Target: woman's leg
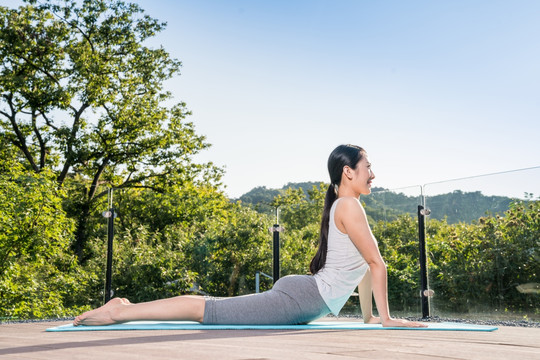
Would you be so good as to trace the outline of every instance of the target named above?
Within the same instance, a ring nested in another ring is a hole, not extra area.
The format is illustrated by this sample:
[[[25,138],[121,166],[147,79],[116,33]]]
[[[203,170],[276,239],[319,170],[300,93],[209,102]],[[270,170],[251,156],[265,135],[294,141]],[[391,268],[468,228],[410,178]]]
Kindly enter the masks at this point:
[[[205,305],[205,298],[201,296],[186,295],[142,303],[132,304],[127,299],[115,298],[111,300],[106,304],[101,307],[82,314],[75,318],[74,325],[105,325],[129,321],[142,320],[186,320],[202,322],[203,320]]]
[[[369,267],[368,267],[367,271],[360,283],[358,287],[358,291],[360,303],[361,310],[364,322],[365,324],[372,323],[380,323],[380,318],[373,316],[372,309],[372,296],[373,296],[371,275]]]
[[[326,315],[330,312],[320,294],[315,279],[309,275],[290,275],[281,278],[276,282],[271,290],[262,293],[226,298],[208,298],[206,302],[204,320],[205,324],[295,324],[306,323]]]

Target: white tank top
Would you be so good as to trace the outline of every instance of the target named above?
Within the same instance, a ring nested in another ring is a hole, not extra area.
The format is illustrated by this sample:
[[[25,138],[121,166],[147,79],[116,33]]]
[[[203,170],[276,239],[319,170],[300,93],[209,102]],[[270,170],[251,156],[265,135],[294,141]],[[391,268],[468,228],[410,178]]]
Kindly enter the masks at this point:
[[[368,268],[368,264],[360,253],[347,234],[342,233],[336,226],[334,216],[336,207],[340,199],[337,199],[332,206],[330,213],[328,241],[328,247],[325,266],[314,275],[321,296],[332,313],[337,316],[342,308],[345,304],[366,273]]]

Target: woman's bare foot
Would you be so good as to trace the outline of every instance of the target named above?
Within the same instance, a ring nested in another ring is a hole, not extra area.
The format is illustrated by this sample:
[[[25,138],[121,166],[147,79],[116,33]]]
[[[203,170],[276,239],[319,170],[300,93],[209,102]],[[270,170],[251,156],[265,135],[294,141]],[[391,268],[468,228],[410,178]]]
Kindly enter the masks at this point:
[[[98,308],[84,313],[76,317],[73,323],[74,326],[85,325],[108,325],[113,324],[119,322],[114,318],[119,309],[125,306],[130,304],[129,300],[121,298],[114,298],[108,302],[104,305]]]
[[[380,317],[377,317],[372,315],[369,319],[364,321],[365,324],[380,324],[381,322]]]

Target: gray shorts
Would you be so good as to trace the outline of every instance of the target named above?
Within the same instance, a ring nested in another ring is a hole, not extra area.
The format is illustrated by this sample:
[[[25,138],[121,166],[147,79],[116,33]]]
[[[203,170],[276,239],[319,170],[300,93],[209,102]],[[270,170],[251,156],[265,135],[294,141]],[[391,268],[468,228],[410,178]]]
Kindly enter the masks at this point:
[[[304,324],[329,314],[330,311],[319,293],[315,279],[309,275],[291,275],[279,279],[270,290],[262,293],[226,298],[220,298],[206,297],[203,324]]]

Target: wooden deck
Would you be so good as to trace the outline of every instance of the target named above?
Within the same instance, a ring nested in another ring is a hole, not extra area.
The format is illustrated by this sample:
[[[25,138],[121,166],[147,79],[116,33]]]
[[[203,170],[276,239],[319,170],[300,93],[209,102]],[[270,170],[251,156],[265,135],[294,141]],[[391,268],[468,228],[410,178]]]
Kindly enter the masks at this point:
[[[133,331],[45,332],[47,328],[64,324],[57,322],[0,324],[0,359],[7,359],[166,359],[341,359],[490,359],[540,359],[540,328],[501,327],[493,332],[394,330],[293,330],[257,330],[165,331],[161,330]]]

